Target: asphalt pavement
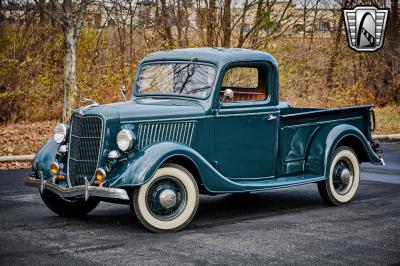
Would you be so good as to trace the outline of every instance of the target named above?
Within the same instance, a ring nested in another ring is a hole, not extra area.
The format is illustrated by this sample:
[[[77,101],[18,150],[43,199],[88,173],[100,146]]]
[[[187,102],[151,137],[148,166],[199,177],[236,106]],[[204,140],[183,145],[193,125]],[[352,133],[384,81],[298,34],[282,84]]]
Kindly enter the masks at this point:
[[[29,169],[0,171],[0,265],[172,265],[242,264],[280,265],[400,265],[400,144],[383,144],[385,167],[362,164],[361,184],[358,193],[351,203],[337,207],[327,207],[319,196],[316,184],[264,192],[236,195],[201,196],[199,210],[191,224],[183,232],[163,234],[156,234],[146,231],[131,214],[128,206],[105,203],[101,203],[98,207],[84,218],[66,218],[58,217],[45,207],[41,200],[37,189],[23,186],[23,177],[29,173]]]

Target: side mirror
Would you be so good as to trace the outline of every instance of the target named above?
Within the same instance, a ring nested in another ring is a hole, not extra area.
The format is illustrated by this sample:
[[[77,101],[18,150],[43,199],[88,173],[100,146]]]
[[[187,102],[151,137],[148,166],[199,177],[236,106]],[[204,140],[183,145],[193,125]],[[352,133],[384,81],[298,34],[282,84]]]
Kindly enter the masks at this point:
[[[216,115],[218,115],[218,114],[223,102],[225,102],[226,99],[227,101],[227,99],[232,101],[234,97],[234,92],[230,89],[225,89],[222,100],[223,101],[219,101],[219,105],[217,109],[214,111],[216,111]]]
[[[227,99],[229,100],[233,100],[234,96],[234,92],[230,89],[226,89],[224,92],[223,98],[222,102],[223,102]]]

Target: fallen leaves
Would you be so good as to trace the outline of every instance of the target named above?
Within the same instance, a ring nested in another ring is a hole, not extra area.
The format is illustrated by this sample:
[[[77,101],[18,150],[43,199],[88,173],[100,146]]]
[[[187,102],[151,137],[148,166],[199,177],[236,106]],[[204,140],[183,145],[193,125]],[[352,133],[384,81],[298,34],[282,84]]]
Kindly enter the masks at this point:
[[[2,162],[4,163],[0,163],[0,170],[5,170],[18,169],[22,169],[31,168],[31,162]]]
[[[0,156],[33,154],[37,152],[41,145],[47,141],[53,134],[53,129],[57,122],[58,121],[45,121],[41,122],[25,122],[15,123],[4,125],[0,125]]]

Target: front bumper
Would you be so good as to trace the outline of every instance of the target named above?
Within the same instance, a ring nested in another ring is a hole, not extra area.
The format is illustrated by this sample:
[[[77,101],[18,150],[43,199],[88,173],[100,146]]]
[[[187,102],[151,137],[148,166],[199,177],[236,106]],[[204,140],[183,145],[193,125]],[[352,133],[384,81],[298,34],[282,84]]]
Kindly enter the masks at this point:
[[[25,185],[36,187],[40,188],[41,195],[45,189],[52,192],[63,198],[71,198],[84,197],[86,201],[91,197],[95,197],[115,199],[124,200],[130,200],[127,192],[125,189],[94,186],[89,185],[89,183],[85,177],[85,185],[78,186],[67,188],[62,187],[49,180],[40,179],[29,176],[25,178]]]

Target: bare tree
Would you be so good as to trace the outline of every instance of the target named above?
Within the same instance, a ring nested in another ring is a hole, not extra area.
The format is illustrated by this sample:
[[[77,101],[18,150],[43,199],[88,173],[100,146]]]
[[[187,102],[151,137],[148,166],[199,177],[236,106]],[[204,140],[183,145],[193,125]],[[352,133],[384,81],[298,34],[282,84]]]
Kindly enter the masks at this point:
[[[285,2],[283,10],[279,12],[274,12],[274,8],[278,1],[274,0],[271,2],[267,0],[264,7],[262,7],[259,15],[259,1],[257,7],[257,12],[256,19],[253,26],[244,36],[244,42],[248,37],[252,36],[249,47],[257,47],[261,44],[266,44],[269,40],[277,38],[287,33],[288,31],[300,18],[295,16],[297,15],[293,11],[293,0]],[[261,29],[265,29],[265,36],[260,38],[259,33]]]
[[[314,12],[312,24],[310,39],[311,44],[312,43],[314,38],[314,35],[316,24],[318,13],[318,11],[320,0],[316,0],[314,7]]]
[[[76,106],[77,91],[76,70],[76,50],[79,34],[84,22],[84,17],[87,7],[91,0],[81,0],[79,3],[72,0],[63,0],[63,2],[59,2],[58,0],[51,0],[51,4],[56,8],[57,14],[52,13],[48,8],[48,5],[45,5],[43,1],[34,0],[37,5],[48,15],[62,27],[63,33],[64,71],[63,79],[64,97],[64,102],[62,115],[62,119],[64,122],[69,120],[73,111]]]
[[[222,25],[222,30],[223,34],[222,41],[222,46],[225,47],[230,47],[231,43],[231,34],[232,30],[231,25],[231,0],[224,0],[223,3]]]
[[[243,46],[245,40],[244,37],[244,33],[246,29],[247,33],[249,30],[250,29],[246,28],[246,20],[247,13],[249,9],[252,5],[248,0],[245,0],[243,7],[243,10],[241,15],[240,18],[241,24],[240,22],[239,38],[237,47],[239,47],[239,48]]]
[[[211,47],[212,47],[216,44],[215,41],[215,34],[216,14],[216,0],[210,0],[209,3],[207,11],[207,18],[208,16],[207,23],[207,45]],[[204,1],[207,3],[207,0]]]
[[[257,7],[255,17],[253,23],[253,25],[260,24],[260,21],[262,21],[263,12],[263,8],[264,0],[257,0]],[[254,26],[254,28],[251,34],[251,36],[250,43],[253,44],[257,43],[259,34],[259,26],[257,25],[258,26]]]
[[[388,32],[386,48],[389,54],[385,58],[386,68],[383,77],[383,81],[385,85],[389,85],[393,86],[393,97],[396,103],[400,103],[400,83],[394,81],[396,75],[395,70],[399,70],[400,66],[399,59],[398,55],[400,51],[400,25],[399,4],[399,0],[392,0],[390,7],[391,11],[388,23]]]
[[[161,6],[161,14],[162,26],[162,30],[164,37],[167,41],[167,48],[173,48],[174,46],[174,40],[172,34],[170,22],[170,18],[167,5],[166,0],[160,0]]]
[[[332,53],[330,57],[327,69],[326,82],[328,89],[332,88],[334,68],[335,68],[336,64],[337,57],[339,56],[339,46],[341,42],[343,32],[344,20],[343,13],[342,13],[338,22],[338,24],[335,39],[334,37],[333,49]],[[354,1],[355,0],[343,0],[341,4],[342,9],[343,8],[347,8],[352,6]]]

